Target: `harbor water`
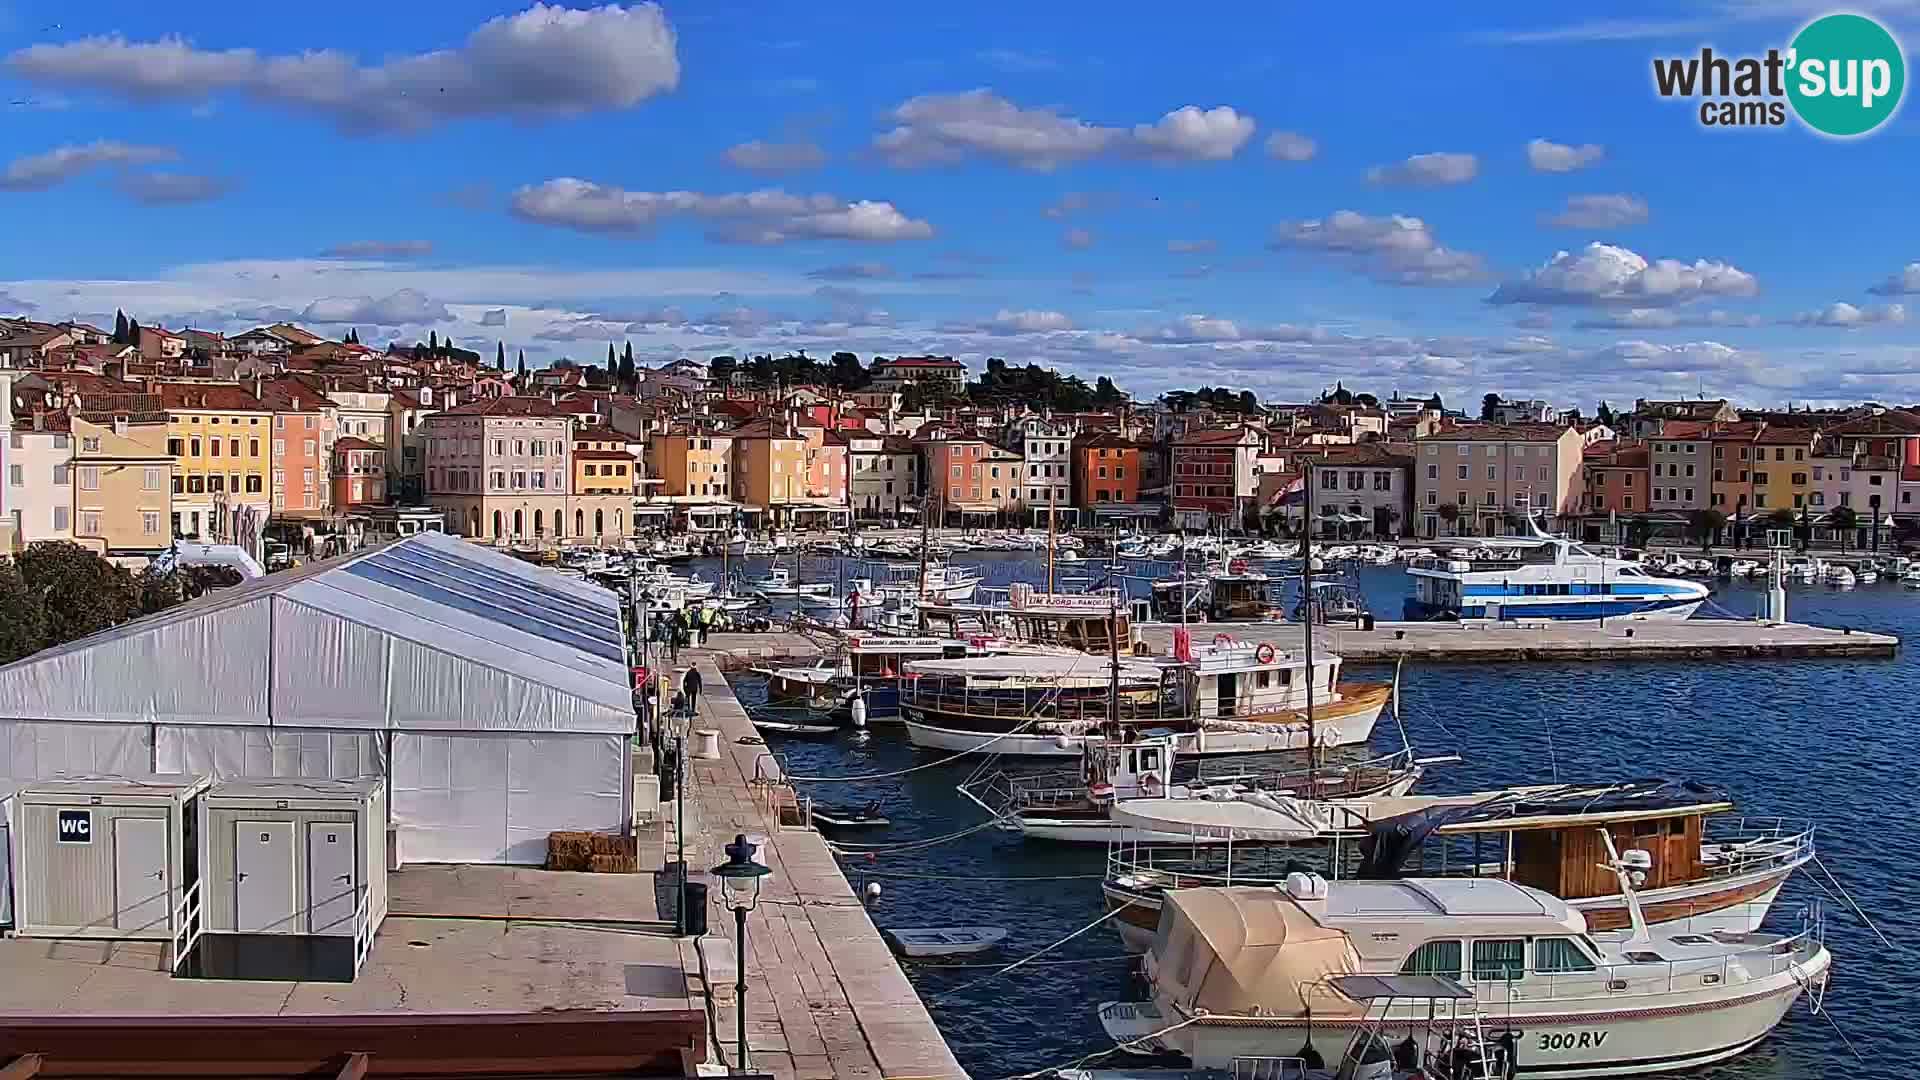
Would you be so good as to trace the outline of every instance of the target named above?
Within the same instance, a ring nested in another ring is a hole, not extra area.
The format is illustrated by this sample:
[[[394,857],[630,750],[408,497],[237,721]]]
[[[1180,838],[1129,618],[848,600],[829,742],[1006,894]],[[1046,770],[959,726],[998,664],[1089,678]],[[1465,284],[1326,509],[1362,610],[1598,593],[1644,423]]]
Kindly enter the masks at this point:
[[[1893,660],[1767,660],[1550,664],[1409,665],[1402,675],[1404,723],[1421,753],[1458,752],[1463,761],[1430,769],[1419,790],[1439,794],[1529,783],[1661,777],[1702,781],[1729,790],[1742,813],[1812,821],[1821,859],[1892,942],[1889,947],[1801,873],[1791,882],[1770,915],[1770,928],[1794,926],[1805,902],[1824,899],[1835,973],[1821,1017],[1800,1001],[1772,1037],[1741,1057],[1690,1075],[1724,1078],[1890,1077],[1906,1073],[1920,1014],[1920,994],[1905,981],[1920,969],[1920,830],[1913,817],[1914,741],[1920,730],[1920,667],[1909,650]],[[854,886],[882,885],[872,916],[880,927],[992,925],[1010,930],[1003,948],[966,966],[909,965],[908,972],[961,1062],[978,1078],[1004,1077],[1058,1065],[1110,1047],[1093,1012],[1100,1002],[1139,994],[1131,962],[1106,924],[1075,934],[1101,918],[1102,848],[1034,843],[984,825],[988,816],[955,789],[982,765],[972,757],[880,780],[844,784],[823,779],[905,771],[939,759],[909,747],[902,727],[887,725],[821,742],[769,740],[795,776],[818,778],[797,785],[824,803],[880,803],[892,826],[846,840],[877,848],[842,860]],[[1814,584],[1789,586],[1790,618],[1920,639],[1920,592],[1885,582],[1844,590]],[[983,569],[988,584],[1041,580],[1045,570],[1033,554],[977,554],[953,559]],[[1375,612],[1396,614],[1405,591],[1404,573],[1392,566],[1360,569],[1360,583]],[[1765,603],[1763,584],[1717,582],[1714,606],[1748,615]],[[755,677],[739,675],[734,688],[749,708],[765,698]],[[1383,717],[1373,741],[1382,752],[1398,749],[1399,732]],[[808,564],[808,578],[833,576],[831,560]],[[1005,975],[998,969],[1045,948],[1044,956]],[[1352,677],[1379,680],[1390,673],[1355,666]]]

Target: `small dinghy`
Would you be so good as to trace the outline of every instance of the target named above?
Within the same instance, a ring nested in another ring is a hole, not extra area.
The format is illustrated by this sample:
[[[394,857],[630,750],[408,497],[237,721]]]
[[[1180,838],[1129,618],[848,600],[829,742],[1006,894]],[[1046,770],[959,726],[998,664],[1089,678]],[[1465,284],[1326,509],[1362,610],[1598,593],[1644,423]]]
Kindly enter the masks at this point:
[[[830,804],[813,803],[810,814],[814,826],[824,829],[880,828],[890,826],[890,820],[882,814],[877,800],[858,807],[838,806]]]
[[[794,722],[771,719],[753,718],[752,722],[759,731],[803,737],[818,738],[831,737],[841,730],[840,726],[829,724]]]
[[[983,953],[995,947],[1007,936],[1008,930],[998,927],[949,927],[945,928],[883,929],[882,934],[896,954],[912,958],[933,958]]]

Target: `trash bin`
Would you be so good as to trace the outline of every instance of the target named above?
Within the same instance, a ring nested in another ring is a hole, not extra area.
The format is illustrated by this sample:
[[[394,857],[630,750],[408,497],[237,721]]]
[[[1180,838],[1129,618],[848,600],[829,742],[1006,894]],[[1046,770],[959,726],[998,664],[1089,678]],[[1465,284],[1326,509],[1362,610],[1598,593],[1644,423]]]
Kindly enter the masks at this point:
[[[1360,621],[1360,628],[1364,631],[1371,631],[1375,629],[1375,619],[1373,614],[1369,612],[1361,614]]]
[[[695,937],[704,936],[708,931],[708,884],[701,882],[688,881],[683,885],[682,898],[686,935]]]

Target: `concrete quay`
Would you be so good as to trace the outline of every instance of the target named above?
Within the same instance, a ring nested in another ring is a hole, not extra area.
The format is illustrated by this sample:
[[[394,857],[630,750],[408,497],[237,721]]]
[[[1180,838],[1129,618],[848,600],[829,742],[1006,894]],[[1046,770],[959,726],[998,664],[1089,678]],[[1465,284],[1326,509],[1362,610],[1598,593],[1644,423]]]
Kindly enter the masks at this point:
[[[764,880],[757,908],[749,914],[746,952],[748,1043],[751,1071],[787,1080],[925,1080],[966,1076],[821,836],[811,829],[780,824],[780,808],[791,803],[792,793],[721,672],[723,654],[713,649],[682,650],[677,667],[697,666],[703,685],[692,727],[718,732],[718,760],[690,759],[686,806],[687,863],[696,882],[707,878],[700,870],[726,861],[722,847],[740,832],[762,844],[756,857],[774,871]],[[717,881],[709,881],[709,935],[698,940],[701,975],[714,1003],[709,1060],[735,1065],[737,943],[734,913],[725,906]],[[674,858],[674,830],[670,822],[666,831],[668,861]]]

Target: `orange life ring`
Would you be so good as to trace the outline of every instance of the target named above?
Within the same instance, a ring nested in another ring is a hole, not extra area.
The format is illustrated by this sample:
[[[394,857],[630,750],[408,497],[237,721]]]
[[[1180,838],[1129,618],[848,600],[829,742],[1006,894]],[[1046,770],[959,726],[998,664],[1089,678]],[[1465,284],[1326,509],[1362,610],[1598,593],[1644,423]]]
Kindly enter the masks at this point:
[[[1255,654],[1256,661],[1263,664],[1271,663],[1275,656],[1275,650],[1272,644],[1264,642],[1257,647]]]
[[[1220,632],[1214,636],[1213,643],[1216,647],[1219,646],[1233,643],[1234,639],[1231,634],[1224,632]]]

